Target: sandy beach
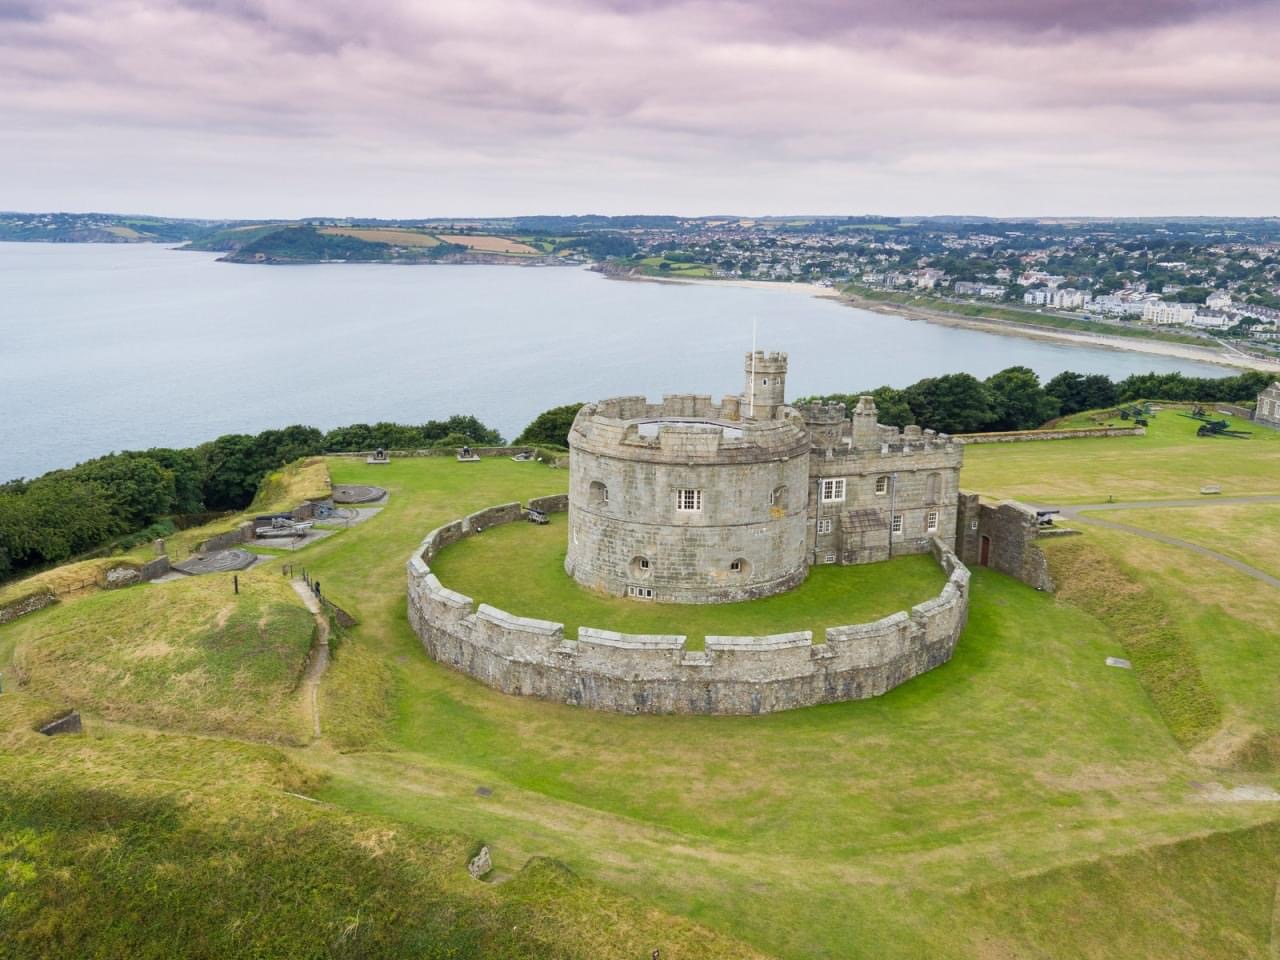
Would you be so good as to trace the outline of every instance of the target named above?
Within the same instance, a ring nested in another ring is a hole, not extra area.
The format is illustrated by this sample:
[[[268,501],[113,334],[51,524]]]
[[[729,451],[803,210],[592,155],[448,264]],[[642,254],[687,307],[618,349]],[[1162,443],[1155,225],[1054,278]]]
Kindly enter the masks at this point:
[[[1001,320],[967,317],[921,307],[886,303],[843,294],[834,288],[812,283],[789,283],[753,280],[727,280],[692,278],[638,278],[656,282],[732,286],[760,289],[832,299],[862,310],[948,326],[975,330],[1001,335],[1061,342],[1209,363],[1236,369],[1249,369],[1280,374],[1280,362],[1231,352],[1226,349],[1047,327]]]

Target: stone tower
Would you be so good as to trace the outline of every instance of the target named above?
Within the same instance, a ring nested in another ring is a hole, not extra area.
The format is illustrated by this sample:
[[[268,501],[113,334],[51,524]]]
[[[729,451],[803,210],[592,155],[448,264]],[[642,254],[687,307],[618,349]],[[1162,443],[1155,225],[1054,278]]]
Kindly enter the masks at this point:
[[[745,355],[745,390],[742,400],[744,416],[752,419],[767,420],[773,419],[778,408],[785,404],[785,382],[787,367],[787,353],[758,351]]]
[[[852,416],[852,427],[851,431],[852,445],[854,449],[863,450],[878,448],[880,444],[877,417],[878,413],[874,400],[871,396],[863,395],[859,399]]]

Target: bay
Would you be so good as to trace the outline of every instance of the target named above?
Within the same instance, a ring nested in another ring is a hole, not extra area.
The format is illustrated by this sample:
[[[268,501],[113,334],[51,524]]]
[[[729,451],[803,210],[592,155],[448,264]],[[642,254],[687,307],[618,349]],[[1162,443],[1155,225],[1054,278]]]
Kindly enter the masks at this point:
[[[761,349],[788,351],[790,397],[907,384],[926,376],[963,371],[982,377],[1014,364],[1027,365],[1046,379],[1064,370],[1120,376],[1154,370],[1222,377],[1226,368],[1171,358],[1004,336],[906,320],[783,291],[721,286],[621,282],[578,268],[351,265],[264,266],[217,263],[215,256],[151,245],[0,244],[0,479],[29,476],[116,450],[191,445],[222,435],[302,423],[325,429],[355,422],[420,422],[470,412],[513,438],[539,411],[562,404],[628,394],[739,392],[754,320]]]

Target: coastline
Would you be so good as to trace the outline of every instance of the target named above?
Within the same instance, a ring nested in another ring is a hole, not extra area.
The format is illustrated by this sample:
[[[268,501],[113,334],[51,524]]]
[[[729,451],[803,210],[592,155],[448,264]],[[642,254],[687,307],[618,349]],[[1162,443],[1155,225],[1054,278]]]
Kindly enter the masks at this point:
[[[851,307],[885,315],[1005,336],[1051,341],[1215,364],[1237,370],[1251,370],[1280,374],[1280,362],[1236,354],[1208,347],[1038,326],[1000,320],[968,317],[916,306],[883,303],[845,294],[834,288],[811,283],[697,278],[628,277],[656,282],[732,286],[790,292],[834,300]]]

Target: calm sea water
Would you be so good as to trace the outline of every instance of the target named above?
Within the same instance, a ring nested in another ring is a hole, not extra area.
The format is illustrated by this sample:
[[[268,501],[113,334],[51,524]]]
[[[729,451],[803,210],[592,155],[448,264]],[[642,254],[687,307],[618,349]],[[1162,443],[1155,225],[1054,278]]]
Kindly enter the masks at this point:
[[[333,265],[270,267],[216,263],[213,255],[150,246],[0,244],[0,479],[33,475],[114,450],[189,445],[230,432],[252,432],[299,422],[321,427],[384,420],[413,423],[471,412],[511,437],[546,407],[615,395],[694,391],[719,395],[741,389],[741,363],[757,319],[760,347],[790,352],[789,393],[794,396],[910,383],[924,376],[964,370],[981,377],[1013,364],[1025,364],[1047,378],[1067,369],[1120,376],[1153,369],[1219,377],[1223,368],[1150,356],[1004,337],[883,316],[784,291],[618,282],[581,269],[478,266]]]

